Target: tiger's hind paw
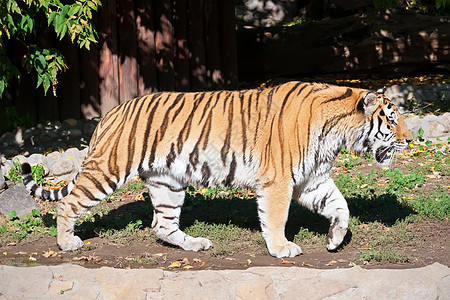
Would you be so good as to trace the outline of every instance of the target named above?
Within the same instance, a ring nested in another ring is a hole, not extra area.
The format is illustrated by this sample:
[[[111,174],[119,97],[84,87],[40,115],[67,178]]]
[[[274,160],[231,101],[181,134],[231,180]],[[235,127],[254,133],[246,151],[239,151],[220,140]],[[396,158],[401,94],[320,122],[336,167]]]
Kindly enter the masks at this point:
[[[283,245],[275,246],[268,246],[269,253],[273,256],[278,257],[276,258],[289,257],[294,257],[302,254],[302,250],[301,247],[292,242],[286,241],[287,242]]]
[[[76,250],[82,247],[84,245],[83,241],[77,236],[73,235],[72,236],[63,238],[58,238],[58,245],[62,251],[69,251]]]
[[[212,242],[208,239],[199,237],[195,238],[187,235],[185,241],[179,246],[185,250],[196,251],[206,250],[210,248],[212,246]]]

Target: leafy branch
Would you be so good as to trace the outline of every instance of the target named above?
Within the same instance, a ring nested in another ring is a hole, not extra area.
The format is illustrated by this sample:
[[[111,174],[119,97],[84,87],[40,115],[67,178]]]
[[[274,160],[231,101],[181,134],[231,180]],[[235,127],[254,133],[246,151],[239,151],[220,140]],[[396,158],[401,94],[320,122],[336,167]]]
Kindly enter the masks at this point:
[[[12,80],[21,80],[21,65],[27,73],[37,73],[37,87],[42,85],[45,95],[52,84],[53,86],[53,93],[56,94],[57,75],[64,71],[68,68],[64,57],[57,49],[42,48],[36,40],[36,32],[44,27],[52,27],[58,39],[62,40],[67,34],[72,43],[76,42],[79,47],[89,49],[91,44],[97,42],[98,36],[94,27],[91,22],[94,13],[102,3],[98,0],[78,0],[71,4],[64,4],[59,0],[0,0],[0,98]],[[12,60],[8,55],[10,41],[18,42],[26,48],[25,53],[19,63]],[[42,25],[42,17],[47,21]]]

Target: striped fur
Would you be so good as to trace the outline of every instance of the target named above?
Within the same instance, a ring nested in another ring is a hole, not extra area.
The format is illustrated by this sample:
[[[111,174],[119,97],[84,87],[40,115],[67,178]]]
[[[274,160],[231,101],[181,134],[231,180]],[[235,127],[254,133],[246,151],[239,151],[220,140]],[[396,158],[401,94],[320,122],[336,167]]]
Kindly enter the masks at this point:
[[[406,147],[411,136],[400,114],[393,104],[383,95],[364,90],[316,83],[289,82],[267,90],[223,91],[188,93],[165,92],[147,95],[122,104],[111,110],[98,125],[93,135],[82,169],[75,180],[60,191],[44,191],[32,181],[30,165],[24,164],[22,170],[24,182],[33,195],[51,200],[65,199],[58,206],[58,243],[62,250],[75,250],[84,244],[74,233],[74,224],[81,215],[134,176],[140,176],[148,187],[154,207],[153,228],[159,238],[187,250],[200,250],[209,248],[212,244],[208,239],[192,237],[179,230],[179,218],[187,184],[207,186],[231,186],[250,187],[256,190],[262,232],[271,255],[278,257],[291,257],[301,254],[300,246],[286,240],[284,230],[291,197],[330,220],[330,229],[326,247],[331,251],[340,245],[347,231],[349,213],[346,202],[330,177],[331,167],[342,146],[361,152],[370,151],[381,165],[389,165],[396,152]]]

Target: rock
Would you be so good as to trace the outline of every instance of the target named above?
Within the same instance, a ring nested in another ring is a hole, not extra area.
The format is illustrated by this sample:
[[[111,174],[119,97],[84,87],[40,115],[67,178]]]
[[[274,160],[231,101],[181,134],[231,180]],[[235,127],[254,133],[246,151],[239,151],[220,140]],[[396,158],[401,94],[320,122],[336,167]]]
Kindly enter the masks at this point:
[[[63,121],[63,125],[64,123],[72,127],[78,126],[77,125],[78,121],[74,119],[67,119]]]
[[[442,278],[438,284],[437,291],[437,299],[450,299],[450,275],[447,276]]]
[[[7,147],[13,145],[15,142],[15,137],[13,133],[12,132],[8,132],[4,134],[3,134],[0,139],[0,146],[5,147]]]
[[[235,294],[235,298],[240,299],[276,299],[277,294],[273,286],[273,283],[270,277],[262,277],[248,281],[245,281],[239,284],[236,288]]]
[[[83,134],[81,130],[74,128],[72,129],[67,129],[62,131],[61,134],[62,136],[66,136],[70,138],[71,139],[79,139]]]
[[[450,128],[449,128],[444,124],[438,121],[434,121],[430,123],[428,129],[428,133],[426,136],[426,137],[435,138],[439,138],[445,136],[449,136],[450,134]]]
[[[0,193],[6,186],[5,179],[3,173],[1,169],[0,170]]]
[[[2,154],[3,154],[7,157],[13,157],[19,154],[20,152],[20,151],[19,147],[14,145],[15,146],[9,146],[2,150]]]
[[[61,153],[57,151],[54,151],[52,152],[48,154],[47,153],[46,159],[47,157],[47,162],[51,165],[52,163],[57,161],[60,158],[61,154]]]
[[[20,164],[22,164],[26,162],[27,162],[27,158],[25,156],[21,155],[17,155],[13,160],[18,160]]]
[[[32,209],[36,209],[39,210],[39,207],[29,193],[22,184],[17,184],[9,188],[0,194],[0,213],[6,216],[12,211],[16,211],[17,215],[20,217],[31,213]]]
[[[52,174],[59,177],[60,176],[69,174],[74,171],[74,165],[72,161],[70,160],[58,160],[52,164],[50,169]]]

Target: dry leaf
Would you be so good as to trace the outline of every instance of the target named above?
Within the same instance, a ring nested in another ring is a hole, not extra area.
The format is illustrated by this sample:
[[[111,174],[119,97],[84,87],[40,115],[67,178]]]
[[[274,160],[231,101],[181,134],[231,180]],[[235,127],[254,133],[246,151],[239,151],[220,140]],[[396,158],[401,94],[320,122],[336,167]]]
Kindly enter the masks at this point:
[[[190,265],[187,265],[182,268],[184,269],[191,269],[194,267]]]
[[[5,255],[6,257],[7,253],[6,251],[2,253],[4,254],[2,255]]]
[[[247,263],[250,264],[252,264],[252,260],[251,259],[247,259]]]
[[[174,261],[176,262],[172,262],[168,267],[169,268],[180,268],[182,264],[182,262],[178,261]]]
[[[281,260],[283,261],[280,263],[285,264],[290,264],[294,265],[297,263],[294,261]]]
[[[21,255],[23,255],[27,254],[27,253],[23,251],[20,251],[15,254]]]
[[[55,251],[51,250],[49,251],[45,251],[43,255],[43,256],[47,258],[56,256],[57,253]]]
[[[206,264],[206,262],[202,262],[200,266],[201,267],[205,266]]]
[[[336,260],[332,260],[325,265],[327,266],[331,266],[336,263],[338,262]]]
[[[9,243],[5,246],[16,246],[17,244],[18,243],[10,242],[12,243]]]
[[[30,261],[36,261],[37,259],[35,257],[31,256],[29,258]]]
[[[313,267],[313,265],[308,264],[304,262],[302,262],[302,265],[308,267]]]

